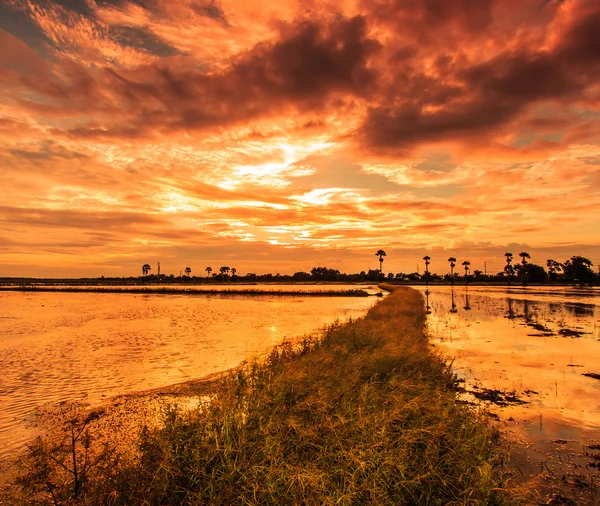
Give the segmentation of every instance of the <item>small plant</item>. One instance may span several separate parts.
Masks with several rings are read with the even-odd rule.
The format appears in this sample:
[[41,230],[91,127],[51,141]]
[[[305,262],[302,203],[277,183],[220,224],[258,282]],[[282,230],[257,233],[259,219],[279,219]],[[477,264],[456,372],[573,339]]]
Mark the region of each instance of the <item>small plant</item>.
[[61,505],[77,503],[87,492],[87,484],[97,474],[107,475],[106,471],[116,457],[115,445],[110,443],[105,435],[96,426],[103,414],[103,410],[90,410],[87,405],[71,402],[61,402],[60,404],[42,409],[38,414],[41,424],[48,427],[48,432],[43,436],[38,437],[28,448],[27,452],[19,463],[21,471],[16,483],[27,493],[27,501],[31,504],[46,504]]

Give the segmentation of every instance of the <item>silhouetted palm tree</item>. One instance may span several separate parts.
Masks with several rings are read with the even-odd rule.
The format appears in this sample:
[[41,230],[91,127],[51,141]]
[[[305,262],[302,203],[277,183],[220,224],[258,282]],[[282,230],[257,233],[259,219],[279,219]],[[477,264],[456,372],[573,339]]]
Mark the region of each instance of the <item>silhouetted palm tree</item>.
[[427,275],[428,271],[428,267],[430,264],[430,260],[432,259],[428,256],[423,257],[423,259],[425,262],[425,272]]
[[522,264],[524,267],[527,263],[527,260],[525,259],[531,258],[528,252],[520,252],[519,255],[522,259]]
[[235,268],[231,268],[231,271],[232,277],[236,275],[237,271],[237,269]]
[[424,277],[426,281],[427,283],[429,279],[429,274],[428,267],[430,264],[430,259],[432,259],[428,256],[423,257],[423,259],[425,262],[425,270]]
[[231,269],[227,266],[222,266],[221,268],[220,266],[220,271],[221,275],[225,276],[225,278],[228,274],[230,270]]
[[468,274],[470,263],[470,261],[463,261],[462,264],[465,270],[465,282],[468,283]]
[[451,256],[448,260],[450,264],[451,272],[451,278],[452,284],[454,281],[454,268],[456,265],[456,258],[452,257]]
[[380,274],[382,271],[382,265],[384,260],[383,257],[386,256],[386,252],[384,250],[380,249],[374,254],[379,257],[380,267]]
[[186,275],[189,277],[192,271],[190,267],[186,267],[185,270]]
[[471,262],[466,260],[462,262],[463,267],[464,265],[465,272],[465,276],[468,275],[468,274],[470,263]]
[[513,254],[509,252],[505,252],[506,261],[507,265],[504,267],[504,271],[508,281],[508,286],[510,286],[511,278],[514,274],[514,269],[511,263],[513,259]]
[[526,264],[527,266],[527,261],[526,259],[530,258],[530,257],[529,253],[525,252],[520,252],[519,255],[522,259],[522,266],[521,270],[522,284],[526,286],[527,280],[527,271]]
[[212,268],[210,267],[206,267],[205,271],[207,272],[207,277],[209,277],[211,272],[212,272]]
[[148,275],[149,271],[151,270],[151,266],[148,264],[144,264],[142,267],[142,271],[144,276]]

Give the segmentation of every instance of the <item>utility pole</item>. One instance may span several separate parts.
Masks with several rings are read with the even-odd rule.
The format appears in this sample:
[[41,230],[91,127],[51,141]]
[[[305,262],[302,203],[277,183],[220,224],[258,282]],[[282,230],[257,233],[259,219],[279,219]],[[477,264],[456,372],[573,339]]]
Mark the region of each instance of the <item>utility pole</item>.
[[158,276],[160,276],[160,262],[158,262]]

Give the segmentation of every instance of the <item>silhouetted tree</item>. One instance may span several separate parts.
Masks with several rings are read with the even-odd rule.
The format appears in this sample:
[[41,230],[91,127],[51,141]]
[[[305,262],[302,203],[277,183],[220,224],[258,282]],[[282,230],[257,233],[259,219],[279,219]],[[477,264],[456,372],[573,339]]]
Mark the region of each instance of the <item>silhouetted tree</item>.
[[380,267],[380,272],[382,272],[382,265],[384,260],[383,257],[386,256],[386,252],[384,250],[380,249],[374,254],[379,257]]
[[521,264],[517,264],[515,267],[515,271],[517,272],[519,277],[522,279],[523,285],[525,285],[529,282],[538,283],[542,283],[547,281],[548,277],[547,273],[543,267],[532,263],[526,263],[525,265]]
[[340,274],[338,270],[334,269],[330,269],[326,267],[314,267],[311,271],[312,279],[319,281],[337,281]]
[[564,266],[560,263],[552,259],[548,259],[547,262],[547,267],[549,275],[552,281],[556,281],[558,276],[562,271]]
[[513,254],[509,252],[505,252],[506,261],[507,265],[504,267],[504,271],[508,280],[508,284],[510,287],[511,278],[514,274],[514,269],[512,265],[511,265],[513,258]]
[[236,268],[231,268],[231,271],[232,277],[236,276],[237,270]]
[[428,268],[430,264],[430,259],[432,259],[428,256],[426,256],[422,258],[425,262],[425,274],[424,276],[426,281],[428,281],[429,277],[429,272]]
[[521,258],[522,268],[518,270],[520,270],[520,272],[522,280],[522,284],[525,285],[527,284],[527,274],[528,270],[524,267],[527,265],[527,259],[531,257],[530,256],[529,253],[525,252],[520,252],[519,255]]
[[466,260],[462,262],[465,272],[465,282],[468,282],[468,275],[470,263],[471,262]]
[[150,270],[151,270],[151,266],[148,264],[144,264],[142,267],[142,271],[144,276],[147,276]]
[[291,278],[295,281],[309,281],[311,278],[311,274],[303,271],[297,271]]
[[192,271],[190,267],[186,267],[185,270],[186,275],[189,277]]
[[579,282],[582,287],[585,282],[592,284],[594,273],[592,269],[592,262],[587,258],[580,256],[574,256],[564,263],[564,274],[566,279]]
[[537,283],[545,283],[548,279],[548,275],[543,266],[537,265],[532,263],[528,263],[525,267],[525,272],[526,278],[528,282]]
[[227,266],[223,266],[221,267],[220,268],[220,272],[222,276],[227,277],[229,272],[230,272],[230,268]]
[[448,260],[450,264],[451,272],[451,277],[453,280],[454,276],[454,268],[456,265],[456,258],[452,257],[451,256]]
[[381,271],[380,271],[376,269],[369,269],[369,270],[365,277],[367,281],[374,282],[380,281],[383,280],[384,276]]
[[211,272],[212,272],[212,268],[210,267],[206,267],[205,271],[207,272],[207,277],[209,277]]

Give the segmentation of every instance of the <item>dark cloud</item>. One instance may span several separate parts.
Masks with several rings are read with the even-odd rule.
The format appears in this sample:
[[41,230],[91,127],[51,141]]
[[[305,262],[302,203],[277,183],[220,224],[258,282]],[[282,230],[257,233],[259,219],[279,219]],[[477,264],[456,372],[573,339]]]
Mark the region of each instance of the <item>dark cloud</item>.
[[581,13],[561,40],[558,50],[559,59],[566,65],[577,65],[579,70],[591,77],[596,78],[598,75],[598,66],[600,63],[600,6],[595,2],[589,2],[581,9]]
[[179,51],[146,29],[138,27],[118,26],[109,26],[109,32],[110,38],[122,46],[128,46],[138,50],[142,50],[150,54],[161,57],[167,57],[179,54]]
[[[27,83],[44,95],[64,99],[60,106],[61,113],[71,107],[83,114],[102,106],[119,116],[119,127],[108,128],[103,124],[96,127],[89,124],[69,130],[71,134],[84,137],[106,136],[117,137],[133,137],[143,135],[149,130],[200,129],[231,124],[262,117],[289,106],[302,112],[322,108],[335,93],[363,96],[376,84],[376,72],[368,67],[369,57],[377,51],[379,44],[367,36],[367,27],[364,17],[354,17],[326,25],[304,22],[296,26],[287,26],[281,39],[273,43],[262,43],[238,58],[223,72],[207,73],[197,69],[181,68],[169,60],[135,71],[119,71],[107,68],[102,79],[93,76],[88,70],[81,68],[72,69],[70,78],[44,84],[44,89],[34,83]],[[78,98],[85,98],[86,104],[73,102]],[[113,96],[111,104],[105,99],[108,94]]]
[[43,33],[25,10],[21,9],[16,9],[0,0],[0,29],[12,35],[26,44],[38,53],[43,55],[47,53],[47,48],[51,43],[50,39]]
[[63,147],[51,141],[43,141],[38,150],[9,149],[8,152],[14,156],[20,158],[25,158],[34,161],[56,159],[64,159],[69,160],[73,159],[80,160],[84,160],[89,159],[89,156],[82,153],[67,150]]
[[[26,4],[16,3],[12,5],[4,5],[0,3],[0,28],[14,35],[41,54],[48,54],[48,48],[53,48],[60,52],[62,47],[47,36],[31,17],[35,8],[40,8],[42,12],[55,6],[62,8],[62,12],[75,13],[82,19],[86,19],[99,32],[106,30],[108,38],[122,47],[130,47],[156,56],[163,57],[172,56],[180,52],[168,44],[146,28],[137,26],[113,25],[106,26],[99,21],[89,3],[83,0],[33,0],[30,7]],[[62,21],[68,26],[72,22],[66,15]]]
[[51,6],[52,4],[57,5],[63,8],[87,17],[93,17],[93,11],[90,7],[90,3],[85,0],[32,0],[31,3],[36,6],[45,7]]
[[450,24],[456,23],[464,28],[475,31],[484,31],[492,21],[492,10],[495,0],[455,0],[451,1],[443,0],[397,0],[393,1],[379,0],[367,0],[363,3],[378,20],[398,26],[415,34],[421,42],[434,38],[435,34],[431,30],[441,29]]
[[211,2],[193,3],[192,6],[193,11],[202,16],[206,16],[226,26],[230,26],[225,13],[222,8],[218,3],[213,0],[209,1]]
[[388,92],[380,103],[371,107],[358,134],[369,148],[399,150],[419,143],[461,138],[465,140],[484,137],[490,132],[494,132],[522,114],[533,104],[545,101],[576,101],[589,88],[595,84],[600,76],[600,8],[576,20],[552,50],[541,50],[522,48],[503,52],[487,61],[463,64],[453,69],[446,67],[437,80],[424,77],[418,73],[404,75],[406,86],[397,89],[395,94]]

